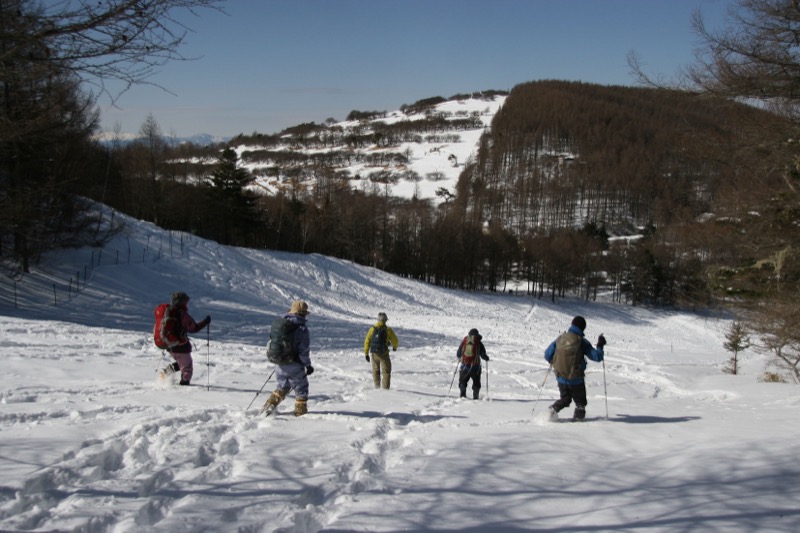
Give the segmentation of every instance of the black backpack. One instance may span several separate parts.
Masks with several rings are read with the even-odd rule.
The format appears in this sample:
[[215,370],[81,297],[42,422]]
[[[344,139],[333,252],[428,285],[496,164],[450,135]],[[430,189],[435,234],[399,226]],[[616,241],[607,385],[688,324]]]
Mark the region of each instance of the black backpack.
[[293,348],[293,334],[300,325],[280,316],[274,320],[271,326],[269,342],[267,346],[267,357],[270,362],[277,364],[286,364],[291,362],[296,359],[296,354]]
[[387,349],[387,328],[384,324],[380,326],[375,327],[370,342],[370,352],[374,354],[383,354]]

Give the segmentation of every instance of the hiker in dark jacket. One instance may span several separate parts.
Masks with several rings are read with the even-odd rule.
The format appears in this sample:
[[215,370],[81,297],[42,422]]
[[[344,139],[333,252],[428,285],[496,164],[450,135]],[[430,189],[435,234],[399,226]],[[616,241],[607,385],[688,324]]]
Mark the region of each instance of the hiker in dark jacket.
[[[374,387],[386,389],[390,388],[392,366],[389,351],[389,346],[392,346],[392,351],[396,351],[399,345],[398,339],[393,331],[386,323],[389,320],[385,312],[379,312],[377,321],[369,330],[365,338],[363,350],[367,362],[371,362]],[[384,337],[382,341],[376,339],[381,336]]]
[[292,334],[292,346],[295,357],[291,362],[277,365],[275,371],[277,386],[265,403],[265,407],[272,409],[284,400],[289,391],[293,388],[295,393],[295,416],[301,416],[307,413],[307,401],[309,393],[309,384],[307,376],[314,372],[310,357],[310,334],[306,322],[306,318],[309,313],[308,304],[302,300],[294,300],[290,309],[284,318],[299,326]]
[[459,381],[460,397],[466,397],[466,391],[469,381],[472,380],[473,399],[479,399],[479,392],[481,388],[481,360],[490,361],[484,345],[482,342],[482,337],[477,329],[474,328],[469,331],[467,336],[463,339],[457,351],[457,357],[461,362],[459,369]]
[[192,345],[188,338],[188,333],[196,333],[209,325],[211,320],[210,314],[199,323],[194,320],[188,312],[188,303],[190,298],[185,292],[174,292],[171,297],[171,304],[176,309],[178,328],[177,334],[181,340],[179,344],[167,350],[176,361],[160,372],[164,378],[180,370],[180,385],[189,386],[193,374]]
[[603,347],[606,343],[604,336],[600,335],[597,342],[597,349],[593,348],[591,344],[584,336],[584,331],[586,327],[586,320],[580,316],[574,317],[568,330],[551,343],[545,351],[544,356],[555,372],[559,389],[560,398],[550,406],[551,417],[557,418],[557,413],[570,405],[574,399],[575,405],[573,420],[584,420],[587,401],[587,396],[584,377],[587,364],[586,357],[596,362],[602,362],[604,357]]

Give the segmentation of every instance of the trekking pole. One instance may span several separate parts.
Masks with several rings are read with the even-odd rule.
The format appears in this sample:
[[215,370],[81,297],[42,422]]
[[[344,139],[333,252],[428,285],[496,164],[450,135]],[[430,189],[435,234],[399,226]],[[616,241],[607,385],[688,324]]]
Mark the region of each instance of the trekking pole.
[[552,365],[550,365],[546,373],[542,383],[540,387],[540,391],[535,402],[531,412],[531,415],[533,415],[536,406],[540,398],[543,391],[544,386],[546,382],[550,372],[552,368]]
[[251,407],[254,402],[256,398],[262,391],[266,385],[267,383],[272,377],[275,371],[274,368],[272,372],[267,379],[258,391],[245,410],[245,413]]
[[487,400],[488,400],[490,396],[489,381],[489,360],[486,361],[487,373],[486,378],[487,396]]
[[606,420],[608,420],[609,416],[608,405],[608,401],[607,388],[606,379],[605,360],[605,356],[602,364],[603,368],[604,388],[605,403],[606,413]]
[[452,386],[453,386],[456,375],[458,371],[459,362],[457,361],[450,387],[449,392],[452,390]]
[[207,391],[210,391],[210,323],[207,326]]

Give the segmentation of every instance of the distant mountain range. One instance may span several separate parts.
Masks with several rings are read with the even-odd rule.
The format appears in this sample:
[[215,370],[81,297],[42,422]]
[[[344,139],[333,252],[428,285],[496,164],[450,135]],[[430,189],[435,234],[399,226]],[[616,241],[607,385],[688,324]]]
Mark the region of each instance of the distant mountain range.
[[[205,133],[201,133],[186,137],[181,137],[163,136],[165,143],[178,144],[189,143],[200,146],[207,146],[213,144],[227,142],[231,137],[221,137]],[[95,135],[94,139],[99,142],[105,144],[111,144],[115,142],[124,144],[136,141],[143,137],[139,134],[125,133],[118,133],[104,131]]]

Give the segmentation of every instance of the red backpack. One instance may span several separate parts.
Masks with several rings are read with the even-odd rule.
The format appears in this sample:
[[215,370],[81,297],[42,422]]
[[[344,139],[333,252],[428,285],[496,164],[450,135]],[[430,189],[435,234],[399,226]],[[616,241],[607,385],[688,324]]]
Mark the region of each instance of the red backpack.
[[469,366],[475,366],[476,363],[480,364],[478,360],[479,354],[480,340],[475,336],[470,335],[462,341],[461,360],[462,364]]
[[157,306],[154,312],[155,318],[154,330],[153,331],[155,345],[159,348],[168,350],[182,344],[186,344],[187,340],[185,336],[181,336],[180,332],[177,307],[165,303]]

